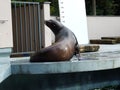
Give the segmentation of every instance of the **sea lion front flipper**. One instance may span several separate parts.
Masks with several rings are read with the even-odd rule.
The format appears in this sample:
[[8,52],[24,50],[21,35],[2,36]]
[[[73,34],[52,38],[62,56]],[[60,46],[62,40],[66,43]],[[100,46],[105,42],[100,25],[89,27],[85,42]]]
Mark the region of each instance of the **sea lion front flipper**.
[[75,47],[75,54],[78,60],[80,60],[80,47],[78,43]]

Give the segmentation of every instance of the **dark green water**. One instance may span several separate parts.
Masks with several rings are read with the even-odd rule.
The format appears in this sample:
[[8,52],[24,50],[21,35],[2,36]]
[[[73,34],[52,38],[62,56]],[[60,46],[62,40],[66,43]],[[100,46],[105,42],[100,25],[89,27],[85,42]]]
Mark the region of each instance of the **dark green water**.
[[[120,89],[118,89],[120,84],[120,69],[116,69],[112,70],[108,70],[98,71],[86,72],[70,73],[54,74],[50,74],[32,75],[12,75],[5,80],[0,84],[0,90],[116,90],[120,90]],[[108,86],[112,86],[113,87],[108,87]],[[113,88],[114,86],[114,89]],[[106,88],[108,89],[105,89]]]
[[91,90],[120,90],[120,85],[115,85],[111,86],[106,86],[102,88],[98,88],[90,89]]

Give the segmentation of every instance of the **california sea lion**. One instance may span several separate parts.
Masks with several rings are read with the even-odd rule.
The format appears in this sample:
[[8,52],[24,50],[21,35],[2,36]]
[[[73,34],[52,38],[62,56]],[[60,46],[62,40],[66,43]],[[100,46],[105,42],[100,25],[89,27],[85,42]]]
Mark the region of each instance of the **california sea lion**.
[[69,30],[69,29],[59,22],[54,20],[47,20],[46,23],[47,26],[52,30],[55,35],[55,43],[52,45],[42,49],[38,52],[36,52],[32,57],[31,55],[30,62],[46,62],[61,61],[66,61],[70,60],[73,56],[74,55],[79,54],[79,46],[76,38],[72,31]]

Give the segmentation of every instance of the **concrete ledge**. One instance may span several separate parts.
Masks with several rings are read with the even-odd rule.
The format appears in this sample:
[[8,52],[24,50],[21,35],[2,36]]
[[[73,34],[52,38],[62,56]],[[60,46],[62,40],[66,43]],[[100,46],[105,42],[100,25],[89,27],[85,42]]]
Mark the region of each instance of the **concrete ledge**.
[[[81,53],[81,60],[79,61],[74,57],[70,60],[72,61],[62,62],[54,62],[34,63],[30,63],[29,61],[29,57],[15,58],[9,59],[9,58],[6,60],[11,60],[11,63],[4,63],[5,59],[6,58],[0,59],[4,61],[0,62],[0,63],[5,66],[0,66],[0,72],[2,72],[0,75],[0,81],[4,81],[1,84],[0,90],[8,90],[8,89],[12,90],[16,90],[18,88],[22,90],[25,89],[30,89],[35,90],[39,89],[46,90],[58,90],[56,89],[63,90],[86,90],[101,87],[109,85],[119,85],[120,83],[120,77],[119,79],[120,71],[120,46],[118,45],[102,45],[101,47],[100,45],[100,50],[97,52]],[[3,80],[11,74],[12,71],[12,75],[8,78],[5,80]],[[10,65],[11,64],[11,73],[10,71]]]
[[54,62],[50,63],[52,62],[38,63],[31,63],[27,60],[26,59],[23,63],[22,61],[19,63],[12,63],[12,74],[44,74],[59,73],[65,73],[80,72],[92,71],[103,70],[112,69],[119,68],[120,66],[120,58],[116,59],[106,60],[85,60],[77,61],[61,62]]
[[[18,58],[14,58],[10,59],[7,55],[6,58],[1,57],[1,61],[0,62],[1,66],[0,72],[2,72],[0,79],[1,81],[5,79],[6,77],[10,75],[10,73],[15,74],[48,74],[57,73],[57,74],[61,73],[65,73],[82,72],[95,71],[104,70],[120,68],[120,46],[118,45],[101,45],[100,48],[101,49],[97,52],[81,53],[81,59],[79,62],[76,57],[73,57],[70,61],[62,62],[52,62],[34,63],[30,63],[29,61],[29,57]],[[11,64],[11,69],[10,67]]]
[[2,64],[4,65],[0,65],[0,83],[4,80],[11,75],[11,68],[10,64]]
[[11,48],[0,48],[0,57],[5,57],[3,58],[10,57],[10,54],[12,50]]
[[0,48],[0,83],[9,76],[11,75],[11,69],[10,58],[11,48]]
[[[100,50],[99,52],[83,53],[81,55],[81,60],[79,61],[74,57],[70,60],[72,61],[60,62],[51,62],[35,63],[31,63],[29,62],[29,58],[25,59],[26,58],[22,58],[21,60],[14,60],[11,62],[12,66],[12,74],[43,74],[60,73],[64,73],[81,72],[94,71],[103,70],[119,68],[120,66],[120,46],[118,45],[102,45]],[[104,47],[104,51],[103,49]]]

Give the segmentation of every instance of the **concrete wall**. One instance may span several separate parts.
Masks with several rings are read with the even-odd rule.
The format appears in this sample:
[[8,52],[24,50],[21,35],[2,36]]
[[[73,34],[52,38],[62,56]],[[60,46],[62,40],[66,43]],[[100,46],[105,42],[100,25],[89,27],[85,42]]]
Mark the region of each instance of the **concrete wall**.
[[120,36],[120,17],[108,16],[109,17],[104,16],[98,17],[100,16],[88,16],[87,19],[88,27],[88,31],[89,39],[100,39],[101,37],[108,36]]
[[41,14],[41,18],[42,28],[43,36],[42,36],[44,40],[42,40],[43,45],[41,46],[45,47],[50,46],[52,43],[52,33],[50,29],[45,25],[45,20],[49,20],[50,18],[50,2],[46,2],[44,3],[42,8],[43,8],[41,12],[42,16]]
[[[120,22],[120,17],[116,16],[87,16],[87,22],[88,34],[89,40],[92,39],[100,39],[101,37],[110,36],[120,36],[120,24],[119,26]],[[51,17],[52,19],[56,19],[57,18]]]
[[11,8],[10,10],[11,6],[11,0],[0,0],[0,48],[11,47],[13,46],[12,35],[12,28],[11,13]]

